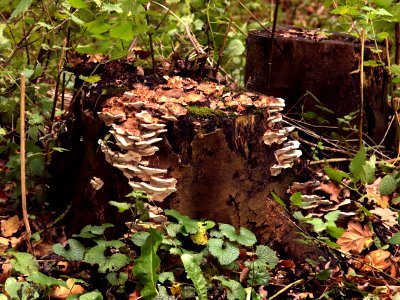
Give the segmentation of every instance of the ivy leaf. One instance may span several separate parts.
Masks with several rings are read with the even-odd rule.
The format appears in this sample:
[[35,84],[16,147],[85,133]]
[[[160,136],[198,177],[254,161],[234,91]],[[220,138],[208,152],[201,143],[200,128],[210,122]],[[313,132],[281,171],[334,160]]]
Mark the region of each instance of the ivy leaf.
[[56,286],[62,286],[66,288],[68,288],[67,284],[65,281],[56,279],[48,276],[40,272],[34,272],[26,278],[26,280],[37,284],[43,285],[47,287]]
[[366,150],[364,146],[363,145],[352,160],[349,166],[350,171],[355,180],[357,181],[361,179],[363,174],[363,167],[366,161]]
[[15,270],[20,273],[24,275],[30,275],[34,273],[39,271],[39,265],[36,259],[31,254],[23,252],[10,252],[11,255],[14,256],[14,259],[11,259],[10,262]]
[[21,0],[16,7],[12,13],[10,17],[10,19],[14,18],[19,16],[29,8],[32,2],[32,0]]
[[125,202],[109,201],[109,204],[117,208],[119,213],[122,213],[128,210],[132,207],[132,204]]
[[236,229],[232,225],[226,224],[220,224],[219,227],[221,231],[229,240],[238,242],[240,244],[246,246],[250,246],[254,245],[257,241],[256,236],[249,230],[243,227],[240,227],[240,229],[239,234],[236,233]]
[[388,240],[389,244],[393,244],[400,245],[400,232],[396,232],[389,240],[389,242]]
[[153,299],[157,294],[157,290],[156,286],[158,278],[157,269],[159,266],[161,261],[156,253],[159,246],[163,238],[161,234],[152,229],[148,232],[151,233],[141,248],[141,254],[135,261],[135,265],[133,270],[134,274],[138,277],[140,286],[142,286],[141,291],[141,296],[146,299]]
[[150,233],[149,233],[145,231],[140,231],[136,233],[131,237],[131,241],[136,245],[140,247],[144,244],[147,238],[149,237]]
[[183,254],[181,257],[187,276],[193,283],[198,295],[198,299],[201,300],[206,300],[208,299],[207,294],[207,283],[203,275],[200,267],[198,263],[192,255],[188,254]]
[[290,201],[294,204],[292,205],[298,206],[302,206],[302,197],[300,192],[297,192],[292,195],[291,194]]
[[227,265],[231,263],[236,260],[239,256],[240,252],[239,250],[233,243],[229,242],[224,242],[223,240],[219,239],[210,239],[208,243],[209,250],[212,255],[218,258],[218,262],[219,261],[221,265]]
[[380,193],[382,196],[389,195],[393,194],[396,190],[397,188],[397,182],[393,175],[389,174],[387,175],[385,175],[380,182],[379,187]]
[[84,261],[90,264],[98,264],[99,267],[98,272],[101,273],[105,273],[108,271],[116,271],[120,269],[126,265],[129,261],[129,259],[126,255],[119,253],[112,254],[111,256],[107,256],[104,254],[107,248],[103,245],[98,245],[89,249],[84,257]]
[[190,219],[188,216],[181,215],[180,213],[174,210],[170,210],[168,209],[164,211],[166,215],[174,217],[179,223],[179,224],[183,225],[184,229],[185,229],[186,233],[182,232],[183,235],[193,234],[197,233],[199,229],[198,225],[198,221]]
[[227,298],[232,300],[237,299],[244,299],[246,298],[246,294],[245,290],[239,282],[234,280],[228,279],[226,279],[222,276],[213,276],[212,279],[220,281],[225,288],[227,288]]
[[75,234],[72,236],[77,237],[92,239],[99,236],[104,234],[105,230],[114,226],[114,225],[109,223],[105,223],[100,226],[98,226],[88,225],[83,228],[79,234]]
[[84,257],[85,247],[78,241],[74,239],[69,239],[66,247],[63,247],[60,243],[53,245],[53,251],[58,255],[62,257],[63,257],[69,261],[82,261]]

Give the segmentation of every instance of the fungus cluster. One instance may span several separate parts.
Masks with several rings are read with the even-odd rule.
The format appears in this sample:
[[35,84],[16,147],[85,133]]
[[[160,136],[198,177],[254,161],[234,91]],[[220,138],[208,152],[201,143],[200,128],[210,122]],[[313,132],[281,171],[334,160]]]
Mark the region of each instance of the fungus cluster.
[[[110,127],[110,131],[115,141],[115,145],[111,146],[105,141],[100,140],[101,149],[105,154],[106,160],[115,167],[122,171],[132,188],[145,191],[154,201],[163,201],[167,196],[176,191],[177,180],[170,177],[168,170],[155,165],[151,165],[149,160],[160,148],[156,145],[163,139],[163,135],[167,130],[165,125],[169,122],[177,122],[178,118],[187,114],[186,105],[195,105],[217,110],[228,115],[233,113],[238,115],[253,108],[264,110],[268,113],[268,129],[263,137],[264,143],[268,145],[275,143],[281,144],[286,140],[289,133],[293,128],[282,128],[281,124],[282,118],[281,112],[285,104],[283,99],[276,98],[250,92],[236,92],[214,82],[205,82],[199,83],[189,78],[173,77],[164,76],[165,82],[152,88],[144,83],[136,83],[133,90],[127,91],[120,97],[112,97],[107,100],[98,116]],[[292,166],[294,159],[302,155],[297,140],[286,143],[281,149],[274,151],[277,162],[271,169],[273,175],[279,174],[282,169]]]

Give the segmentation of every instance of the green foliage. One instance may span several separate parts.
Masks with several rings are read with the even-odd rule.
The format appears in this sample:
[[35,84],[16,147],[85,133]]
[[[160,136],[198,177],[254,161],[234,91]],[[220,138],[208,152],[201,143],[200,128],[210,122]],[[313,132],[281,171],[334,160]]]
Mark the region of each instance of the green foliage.
[[141,255],[135,260],[134,273],[139,278],[139,282],[142,286],[141,291],[141,296],[146,299],[150,299],[154,298],[157,294],[156,284],[158,279],[157,269],[161,261],[159,257],[156,252],[162,240],[162,235],[156,231],[151,230],[149,235],[145,242],[141,247]]
[[106,229],[113,227],[114,225],[109,223],[105,223],[99,226],[88,225],[83,228],[79,234],[72,235],[75,237],[79,237],[83,238],[92,239],[103,235]]
[[10,254],[15,257],[13,258],[15,259],[11,259],[10,262],[16,271],[22,273],[20,274],[31,275],[39,271],[39,265],[35,258],[30,254],[29,253],[21,252],[11,252]]
[[222,285],[226,288],[227,288],[227,298],[230,299],[245,299],[246,294],[244,289],[240,283],[234,280],[228,279],[226,279],[222,276],[215,276],[211,279],[220,281]]
[[84,257],[85,247],[78,241],[74,239],[69,239],[67,243],[68,243],[66,247],[63,247],[60,243],[53,245],[53,250],[56,254],[65,258],[70,261],[82,261]]
[[390,195],[394,192],[396,191],[398,183],[393,175],[389,174],[386,174],[382,179],[379,185],[379,190],[381,195]]
[[240,252],[238,248],[232,243],[230,242],[224,242],[223,240],[219,239],[210,239],[208,242],[209,250],[211,254],[218,258],[218,262],[219,261],[221,265],[227,265],[231,263],[238,258]]
[[120,253],[116,253],[109,256],[105,255],[107,248],[105,245],[97,245],[87,250],[83,261],[92,264],[96,264],[99,266],[98,271],[100,273],[106,273],[107,271],[114,272],[126,265],[130,261],[126,255]]
[[199,230],[199,228],[197,222],[197,221],[191,219],[187,216],[182,215],[178,212],[174,210],[170,210],[168,209],[164,211],[166,215],[171,216],[178,220],[179,224],[183,226],[183,230],[180,232],[185,235],[194,234]]
[[193,283],[196,289],[198,298],[200,300],[206,300],[208,299],[207,292],[207,283],[204,277],[201,269],[196,260],[192,255],[188,254],[182,254],[181,259],[188,277]]
[[6,279],[5,286],[5,290],[8,294],[10,298],[14,300],[15,299],[25,300],[32,299],[39,299],[40,297],[39,293],[36,289],[32,289],[30,284],[27,282],[17,282],[17,278],[11,277]]
[[48,287],[55,286],[63,286],[67,288],[67,286],[66,282],[50,277],[40,272],[34,272],[25,279],[29,282],[32,282],[36,284],[43,285]]
[[236,233],[236,229],[231,225],[227,224],[221,224],[220,223],[219,228],[223,235],[227,237],[230,241],[237,242],[242,245],[247,246],[253,246],[256,242],[257,240],[255,235],[249,230],[243,227],[240,227],[240,229],[239,234]]

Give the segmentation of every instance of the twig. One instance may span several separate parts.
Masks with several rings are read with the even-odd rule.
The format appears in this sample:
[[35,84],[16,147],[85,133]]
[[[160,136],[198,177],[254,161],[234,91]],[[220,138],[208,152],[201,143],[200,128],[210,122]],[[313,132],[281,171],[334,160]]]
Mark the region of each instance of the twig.
[[[324,148],[323,150],[329,151],[336,152],[344,154],[349,155],[349,152],[347,151],[336,148],[335,148],[324,146]],[[318,147],[318,145],[314,143],[310,142],[299,137],[296,137],[296,139],[300,141],[300,142],[308,145],[314,147]]]
[[270,86],[270,82],[272,71],[272,70],[273,48],[277,22],[278,12],[279,8],[280,0],[276,0],[275,8],[274,13],[272,30],[270,40],[271,38],[269,53],[268,65],[267,82],[267,94],[269,94]]
[[363,142],[363,137],[362,139],[363,133],[363,128],[364,108],[364,57],[365,37],[365,30],[364,27],[361,31],[360,38],[361,47],[360,68],[360,107],[359,134],[359,145],[361,149]]
[[300,283],[304,280],[302,279],[300,279],[296,281],[289,284],[280,290],[275,294],[268,298],[269,300],[273,299],[278,296],[285,291],[291,287]]
[[26,229],[27,239],[27,243],[29,251],[32,252],[32,247],[30,243],[31,234],[31,230],[28,217],[27,205],[26,190],[26,170],[25,166],[26,164],[25,157],[26,153],[25,146],[25,90],[25,76],[22,74],[20,78],[21,80],[20,88],[21,92],[20,99],[20,153],[21,189],[22,207],[23,221]]
[[268,31],[269,29],[263,25],[263,24],[259,22],[257,18],[243,3],[239,0],[237,0],[240,5],[245,9],[247,13],[249,13],[252,18],[260,25],[263,29]]
[[326,163],[341,162],[350,161],[353,159],[351,158],[333,158],[329,159],[324,159],[315,161],[311,161],[310,160],[309,165],[313,165]]
[[66,43],[67,43],[67,39],[64,39],[63,44],[63,45],[60,57],[58,64],[58,72],[56,81],[55,92],[54,96],[53,103],[50,120],[52,123],[54,120],[55,114],[58,98],[58,94],[60,82],[61,75],[63,67],[63,61],[65,53]]

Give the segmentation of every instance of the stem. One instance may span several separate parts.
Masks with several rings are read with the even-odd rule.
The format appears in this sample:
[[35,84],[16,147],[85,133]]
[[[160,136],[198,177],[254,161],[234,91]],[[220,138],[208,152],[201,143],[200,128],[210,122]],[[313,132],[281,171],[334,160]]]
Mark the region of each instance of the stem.
[[21,179],[21,191],[22,207],[23,221],[26,229],[27,239],[27,244],[30,251],[32,250],[30,243],[31,234],[31,230],[28,217],[27,205],[26,190],[26,161],[25,157],[26,153],[25,146],[25,89],[26,91],[25,84],[25,77],[22,73],[21,78],[21,83],[20,87],[21,91],[20,100],[20,167],[21,175],[20,173]]
[[360,38],[361,48],[360,69],[360,108],[359,115],[360,113],[359,130],[359,144],[360,148],[361,148],[363,141],[362,134],[363,136],[363,128],[364,108],[364,57],[365,37],[365,31],[364,27],[361,31]]
[[275,8],[274,10],[273,25],[271,35],[271,39],[269,57],[268,64],[267,83],[267,94],[269,94],[270,86],[270,82],[272,70],[273,49],[275,32],[276,32],[276,28],[278,13],[279,8],[280,0],[276,0]]

